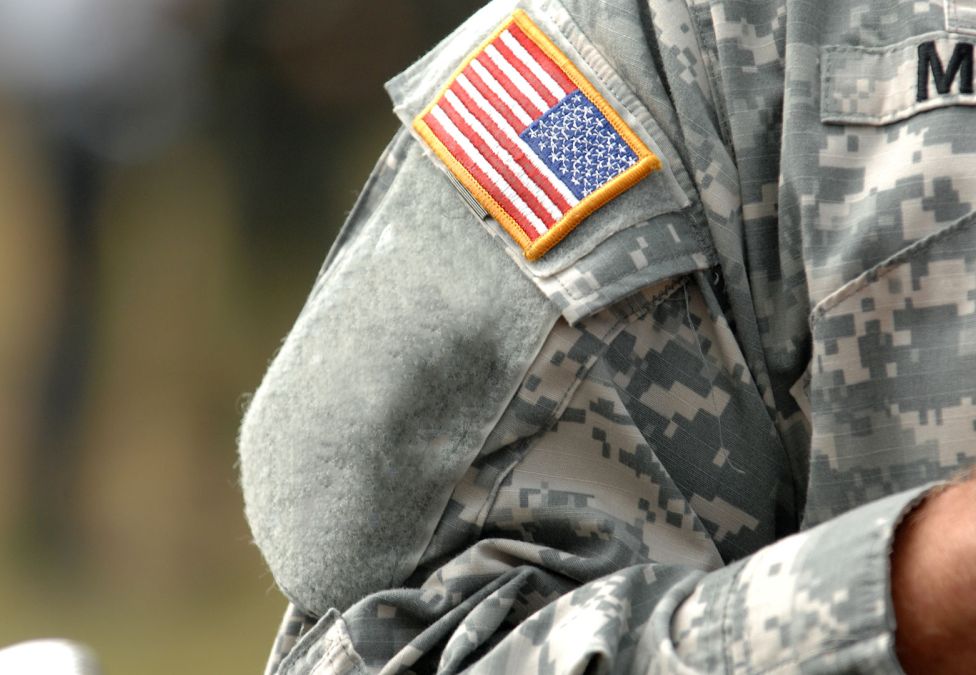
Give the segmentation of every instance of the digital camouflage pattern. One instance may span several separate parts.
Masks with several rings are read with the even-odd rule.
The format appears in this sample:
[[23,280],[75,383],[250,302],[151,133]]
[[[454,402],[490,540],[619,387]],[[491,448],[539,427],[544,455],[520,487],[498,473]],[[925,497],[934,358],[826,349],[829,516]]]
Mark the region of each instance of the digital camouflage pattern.
[[[976,137],[965,55],[951,68],[955,46],[976,43],[976,0],[498,0],[473,19],[487,35],[497,14],[518,6],[549,21],[653,136],[686,203],[672,196],[672,212],[635,222],[560,268],[544,271],[512,258],[563,313],[474,462],[456,486],[413,575],[403,583],[317,617],[292,607],[277,641],[267,673],[428,672],[897,673],[887,560],[895,524],[932,482],[945,480],[976,462]],[[933,43],[942,71],[918,58]]]

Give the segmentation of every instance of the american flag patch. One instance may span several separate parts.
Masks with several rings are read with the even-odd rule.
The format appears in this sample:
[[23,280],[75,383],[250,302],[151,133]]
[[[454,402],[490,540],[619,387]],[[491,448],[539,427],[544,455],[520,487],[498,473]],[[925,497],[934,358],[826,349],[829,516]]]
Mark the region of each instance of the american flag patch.
[[518,10],[464,62],[434,100],[413,122],[416,131],[485,210],[519,243],[528,259],[537,260],[575,228],[583,219],[661,166],[659,160],[574,65],[522,10]]

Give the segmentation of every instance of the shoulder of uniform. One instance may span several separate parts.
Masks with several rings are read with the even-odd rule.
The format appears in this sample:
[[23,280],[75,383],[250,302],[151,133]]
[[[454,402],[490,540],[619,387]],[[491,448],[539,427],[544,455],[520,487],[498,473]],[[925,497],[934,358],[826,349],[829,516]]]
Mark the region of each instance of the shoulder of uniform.
[[[700,223],[686,217],[695,193],[675,148],[640,95],[657,82],[638,14],[629,0],[616,0],[623,12],[594,12],[590,3],[549,0],[495,0],[480,11],[416,63],[387,83],[396,113],[428,158],[487,230],[543,292],[560,305],[571,322],[667,276],[709,265],[712,260]],[[644,53],[645,80],[631,67],[625,79],[619,72],[625,56]],[[608,45],[611,33],[627,45]],[[616,22],[608,32],[602,23]],[[589,34],[600,33],[597,43]]]

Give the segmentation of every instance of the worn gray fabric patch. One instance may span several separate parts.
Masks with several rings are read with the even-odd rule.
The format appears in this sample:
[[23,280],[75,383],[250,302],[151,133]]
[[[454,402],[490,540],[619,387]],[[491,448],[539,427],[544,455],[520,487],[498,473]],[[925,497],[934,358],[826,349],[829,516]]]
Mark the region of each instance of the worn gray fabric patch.
[[343,609],[370,592],[399,584],[412,572],[457,481],[470,464],[518,386],[560,312],[491,240],[444,178],[412,142],[383,198],[370,210],[365,221],[350,228],[340,255],[334,256],[251,403],[241,428],[240,457],[246,512],[255,538],[285,596],[305,611],[320,615],[332,607]]

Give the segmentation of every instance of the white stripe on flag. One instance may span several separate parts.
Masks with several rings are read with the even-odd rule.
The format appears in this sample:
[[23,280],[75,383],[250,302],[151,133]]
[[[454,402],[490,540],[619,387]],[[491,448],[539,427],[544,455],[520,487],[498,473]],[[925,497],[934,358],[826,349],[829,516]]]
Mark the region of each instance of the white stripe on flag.
[[537,108],[540,115],[544,114],[550,107],[541,96],[537,93],[535,89],[505,58],[497,49],[494,45],[489,45],[485,50],[485,52],[501,71],[518,90],[527,97],[531,104]]
[[501,33],[500,37],[503,43],[510,49],[513,54],[522,61],[558,101],[562,100],[567,93],[532,56],[515,37],[507,30]]
[[466,76],[462,72],[456,80],[483,112],[488,115],[495,124],[507,137],[509,141],[515,145],[539,172],[540,176],[546,180],[566,201],[571,207],[576,205],[579,200],[520,137],[502,115],[483,97]]
[[522,168],[511,156],[495,139],[491,134],[463,103],[454,92],[446,90],[445,97],[466,122],[478,135],[488,147],[515,175],[518,180],[540,203],[554,220],[559,220],[563,214],[538,185],[526,174]]
[[442,108],[438,105],[432,109],[431,113],[444,129],[478,167],[519,211],[540,235],[544,234],[547,230],[544,224],[532,211],[519,196],[513,188],[502,178],[474,146],[468,138],[456,127]]
[[470,64],[481,79],[504,104],[509,108],[522,124],[528,126],[533,122],[533,118],[527,114],[525,110],[512,98],[504,88],[478,60],[474,59]]

